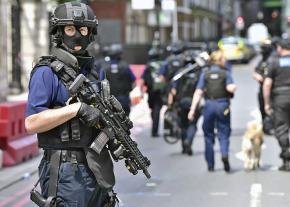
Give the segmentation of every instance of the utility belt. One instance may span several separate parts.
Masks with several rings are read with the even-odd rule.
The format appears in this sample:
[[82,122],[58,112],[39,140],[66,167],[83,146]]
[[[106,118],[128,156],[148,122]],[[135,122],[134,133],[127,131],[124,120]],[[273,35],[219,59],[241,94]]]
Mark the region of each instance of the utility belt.
[[46,161],[50,161],[51,159],[51,157],[55,152],[60,151],[61,156],[60,160],[62,163],[67,162],[72,162],[77,161],[77,163],[86,163],[86,157],[84,152],[82,151],[64,150],[45,150],[44,153],[44,158]]
[[218,97],[210,96],[206,96],[205,99],[208,100],[215,100],[220,101],[218,100],[225,101],[229,99],[230,98],[226,97]]

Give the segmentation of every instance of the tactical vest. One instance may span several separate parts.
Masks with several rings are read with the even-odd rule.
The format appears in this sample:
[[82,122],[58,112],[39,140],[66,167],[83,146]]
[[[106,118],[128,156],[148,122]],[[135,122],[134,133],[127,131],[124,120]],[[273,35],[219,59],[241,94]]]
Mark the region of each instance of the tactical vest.
[[168,81],[170,81],[174,75],[180,68],[184,67],[185,63],[185,60],[183,55],[181,54],[179,55],[171,55],[168,59],[168,68],[166,72],[165,76]]
[[205,71],[205,98],[208,99],[213,99],[226,98],[228,97],[228,93],[226,90],[226,71],[224,70],[214,71],[209,70]]
[[183,98],[192,98],[194,92],[196,88],[200,73],[200,70],[197,70],[199,71],[189,73],[184,75],[178,82],[177,89],[176,87],[177,92],[176,97],[176,101],[180,101]]
[[[49,149],[56,149],[75,150],[83,148],[89,146],[89,145],[97,135],[99,132],[96,128],[88,127],[81,122],[78,118],[74,118],[48,131],[41,133],[37,133],[38,143],[40,148]],[[60,77],[60,73],[55,72],[60,71],[65,67],[69,70],[72,76],[77,75],[76,71],[71,67],[73,63],[77,63],[77,59],[65,51],[58,48],[55,56],[43,56],[36,64],[33,69],[31,73],[31,78],[35,71],[41,66],[46,66],[50,67],[53,71],[60,79],[65,79],[69,80],[68,74],[64,74],[62,78]],[[98,78],[96,73],[95,73],[92,68],[88,76],[88,77],[92,82],[96,82]],[[59,105],[54,104],[50,106],[51,109],[55,108],[64,107]],[[70,65],[64,63],[71,59],[73,60],[69,61]],[[67,57],[61,57],[62,53]],[[67,84],[63,81],[62,81],[65,86]]]
[[119,63],[115,64],[111,64],[107,62],[104,64],[102,68],[103,68],[106,74],[106,77],[111,84],[110,87],[111,85],[110,91],[111,89],[111,94],[117,97],[120,96],[129,96],[129,93],[132,89],[132,85],[133,81],[130,78],[127,71],[129,66],[125,62],[121,61]]
[[164,89],[165,89],[166,85],[166,83],[162,81],[161,80],[159,76],[159,71],[162,64],[162,61],[150,61],[152,62],[148,63],[146,67],[148,71],[146,71],[145,76],[145,82],[148,87],[148,91],[153,92],[159,92]]
[[284,56],[286,57],[275,58],[275,59],[271,68],[274,70],[273,82],[273,86],[272,88],[274,95],[277,94],[290,94],[290,56]]

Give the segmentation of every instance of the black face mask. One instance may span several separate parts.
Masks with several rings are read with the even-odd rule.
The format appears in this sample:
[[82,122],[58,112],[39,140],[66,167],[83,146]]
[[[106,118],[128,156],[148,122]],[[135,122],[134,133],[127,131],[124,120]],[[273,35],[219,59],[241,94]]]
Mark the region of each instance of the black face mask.
[[[90,36],[89,34],[85,36],[81,35],[81,34],[77,28],[75,35],[73,36],[67,36],[64,32],[63,37],[63,43],[70,49],[73,54],[83,54],[85,51],[90,42],[89,37]],[[80,51],[74,51],[75,46],[80,46],[82,47]]]

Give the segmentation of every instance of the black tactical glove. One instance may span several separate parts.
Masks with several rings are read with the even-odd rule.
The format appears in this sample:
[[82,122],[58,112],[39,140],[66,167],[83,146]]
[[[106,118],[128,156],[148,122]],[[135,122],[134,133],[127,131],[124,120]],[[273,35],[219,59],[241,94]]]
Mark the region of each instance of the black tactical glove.
[[92,127],[97,126],[101,121],[101,115],[99,110],[98,109],[86,104],[87,103],[82,103],[80,108],[77,114],[77,117],[81,119],[87,126]]

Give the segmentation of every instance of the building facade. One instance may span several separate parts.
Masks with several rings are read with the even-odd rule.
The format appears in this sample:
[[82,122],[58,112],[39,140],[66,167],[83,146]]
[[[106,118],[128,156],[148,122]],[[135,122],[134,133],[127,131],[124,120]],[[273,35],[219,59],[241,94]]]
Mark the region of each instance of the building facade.
[[7,70],[7,56],[8,52],[7,45],[7,30],[8,26],[7,24],[8,20],[7,9],[8,11],[7,5],[8,7],[8,0],[4,0],[0,1],[0,27],[1,31],[0,42],[0,102],[6,101],[6,99],[8,92]]
[[[159,25],[157,25],[156,14],[156,10],[133,10],[131,7],[131,1],[121,0],[94,0],[90,2],[93,9],[94,9],[99,20],[99,29],[100,33],[99,38],[100,42],[105,43],[120,42],[126,44],[149,44],[152,40],[157,27],[160,32],[160,37],[162,42],[165,43],[171,42],[172,36],[173,12],[163,11],[159,11]],[[235,4],[236,0],[176,0],[177,6],[177,33],[178,39],[186,41],[198,41],[217,40],[224,34],[230,34],[234,33],[234,26],[236,13]]]

